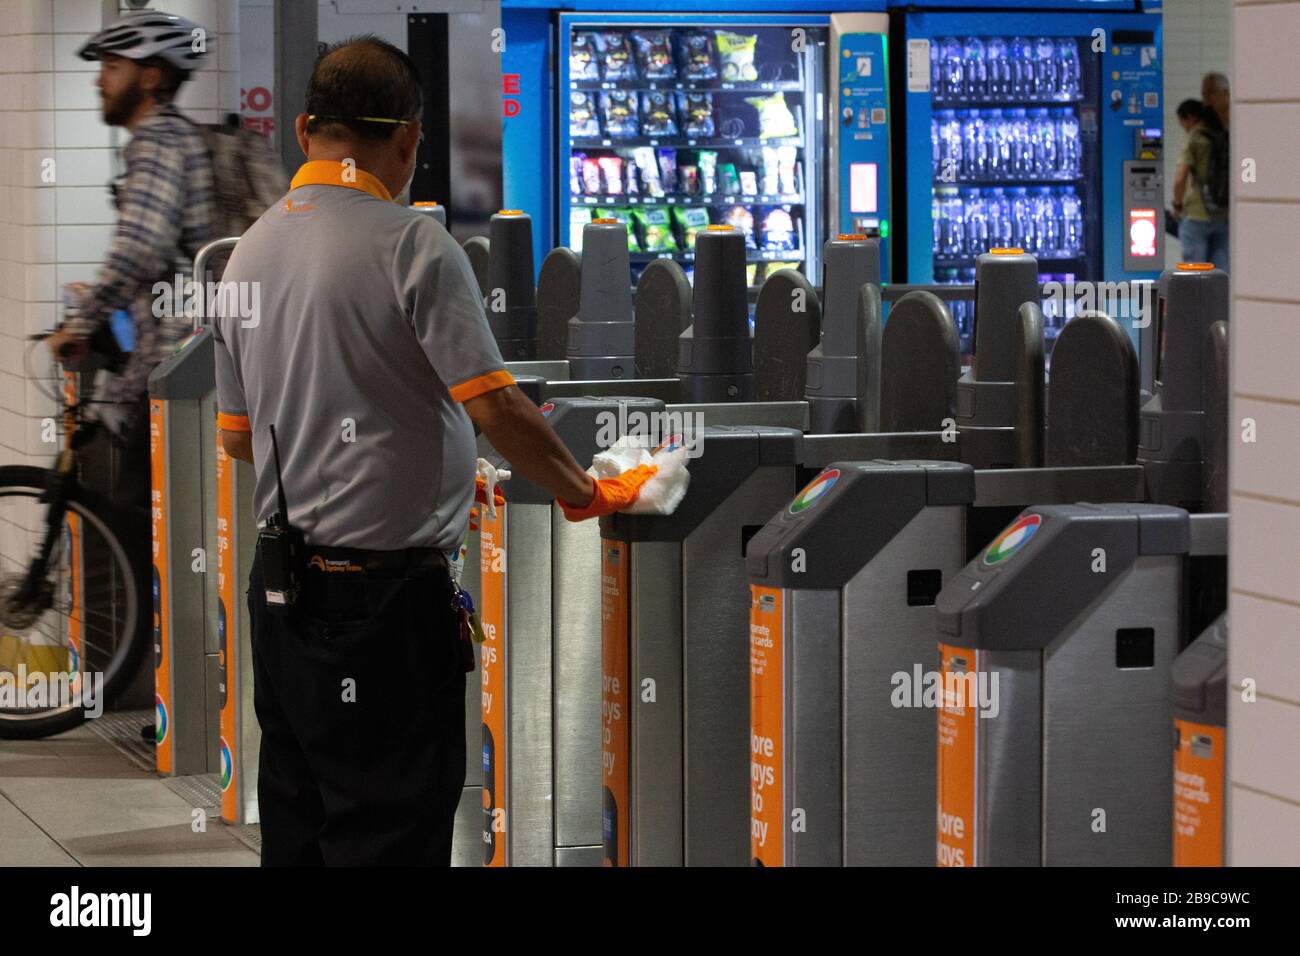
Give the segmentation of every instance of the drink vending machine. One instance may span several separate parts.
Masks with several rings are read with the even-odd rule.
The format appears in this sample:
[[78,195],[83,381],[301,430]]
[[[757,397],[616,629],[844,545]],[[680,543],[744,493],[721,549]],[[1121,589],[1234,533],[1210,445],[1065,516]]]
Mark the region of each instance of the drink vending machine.
[[[1041,284],[1154,279],[1164,267],[1161,163],[1162,86],[1161,16],[1153,12],[1133,12],[1143,4],[1070,4],[1062,10],[1011,10],[1005,1],[991,9],[939,12],[908,10],[892,36],[906,46],[900,53],[906,133],[906,280],[916,283],[971,283],[975,257],[991,248],[1019,247],[1039,260]],[[1071,310],[1047,310],[1048,349]],[[974,311],[957,302],[956,316],[966,346]]]

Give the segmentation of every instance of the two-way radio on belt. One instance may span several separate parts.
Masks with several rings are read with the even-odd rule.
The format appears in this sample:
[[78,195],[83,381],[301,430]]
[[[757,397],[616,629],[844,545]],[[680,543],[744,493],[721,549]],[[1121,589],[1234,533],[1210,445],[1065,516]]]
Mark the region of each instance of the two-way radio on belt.
[[280,459],[274,424],[269,426],[272,443],[279,507],[258,534],[257,549],[263,575],[267,609],[273,613],[283,613],[295,605],[299,594],[304,544],[301,532],[289,523],[289,515],[282,480]]

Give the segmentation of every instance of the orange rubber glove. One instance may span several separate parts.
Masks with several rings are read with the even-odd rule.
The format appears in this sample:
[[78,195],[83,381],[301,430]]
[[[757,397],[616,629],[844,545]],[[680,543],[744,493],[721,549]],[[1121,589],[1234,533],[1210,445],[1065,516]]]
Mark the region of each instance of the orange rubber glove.
[[[482,476],[476,477],[475,498],[476,503],[486,505],[487,501],[486,487],[487,483]],[[479,527],[479,517],[480,513],[478,507],[472,507],[469,520],[469,531],[477,531]],[[494,506],[505,506],[506,500],[499,486],[493,488]]]
[[567,520],[575,522],[611,514],[630,506],[638,497],[642,488],[658,470],[657,465],[641,465],[612,478],[599,479],[595,483],[595,492],[590,502],[585,507],[576,507],[558,499],[557,500]]

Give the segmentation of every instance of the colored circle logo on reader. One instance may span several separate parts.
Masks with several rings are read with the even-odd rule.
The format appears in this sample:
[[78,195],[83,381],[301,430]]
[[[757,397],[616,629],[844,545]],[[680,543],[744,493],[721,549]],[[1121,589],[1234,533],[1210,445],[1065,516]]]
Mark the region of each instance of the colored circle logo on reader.
[[230,787],[233,776],[233,757],[226,739],[220,738],[220,768],[219,775],[220,789],[224,792]]
[[540,406],[539,405],[539,410],[544,417],[548,417],[554,411],[556,406],[551,402],[547,402]]
[[989,546],[985,553],[983,561],[985,565],[997,564],[1011,557],[1027,544],[1037,531],[1041,524],[1041,516],[1034,514],[1021,516],[1003,531]]
[[816,504],[833,486],[840,477],[840,470],[832,468],[822,472],[807,486],[803,489],[790,505],[789,510],[791,514],[799,514]]
[[650,455],[655,456],[663,452],[670,452],[675,451],[683,447],[683,436],[680,434],[674,434],[662,442],[651,451]]
[[155,697],[155,741],[156,745],[162,745],[167,737],[168,725],[167,710],[163,698],[156,694]]

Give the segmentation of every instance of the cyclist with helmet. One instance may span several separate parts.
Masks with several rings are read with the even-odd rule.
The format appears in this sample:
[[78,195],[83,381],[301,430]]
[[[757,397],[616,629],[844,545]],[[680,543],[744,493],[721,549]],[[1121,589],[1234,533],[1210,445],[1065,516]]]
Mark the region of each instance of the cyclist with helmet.
[[95,342],[111,339],[108,322],[116,310],[128,311],[134,331],[133,348],[117,370],[100,384],[101,417],[124,446],[115,482],[114,501],[130,524],[127,545],[141,562],[148,556],[149,446],[147,403],[147,376],[186,330],[183,317],[155,315],[154,283],[172,285],[176,272],[187,274],[195,252],[212,238],[212,169],[200,132],[173,105],[177,92],[203,60],[210,38],[195,24],[179,16],[149,10],[129,14],[90,38],[77,52],[84,59],[101,63],[97,81],[105,123],[127,129],[133,136],[123,151],[126,172],[113,187],[118,217],[108,255],[94,283],[72,283],[63,289],[70,316],[47,341],[54,356],[65,361],[80,360]]

